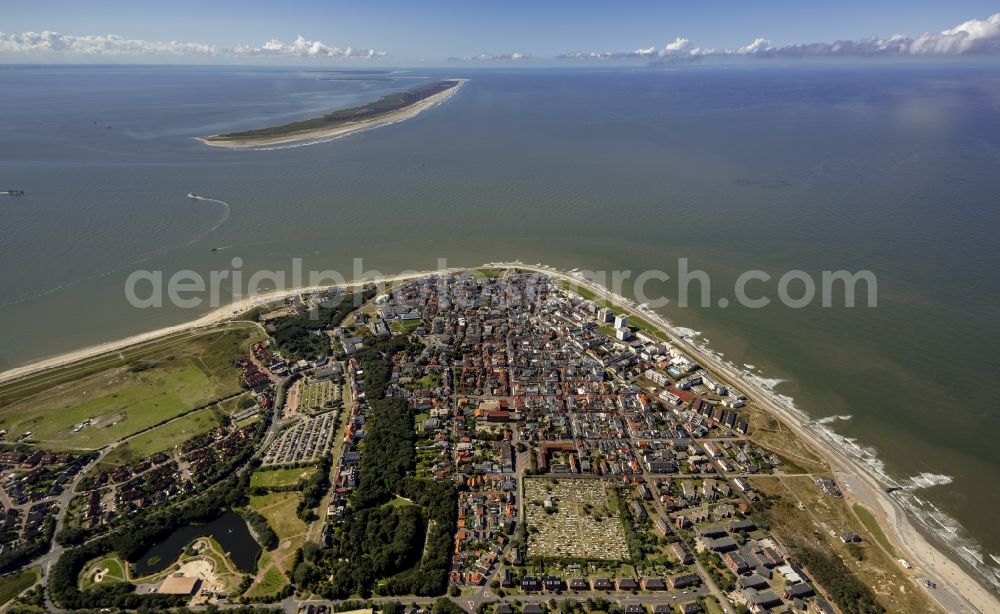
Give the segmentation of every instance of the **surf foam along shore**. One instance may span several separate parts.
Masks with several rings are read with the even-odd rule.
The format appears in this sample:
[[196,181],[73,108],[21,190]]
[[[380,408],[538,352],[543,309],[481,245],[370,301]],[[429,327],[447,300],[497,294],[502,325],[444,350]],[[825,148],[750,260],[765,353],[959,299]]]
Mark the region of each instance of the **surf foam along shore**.
[[410,119],[450,98],[466,83],[468,79],[448,79],[404,92],[389,94],[373,102],[361,106],[335,111],[322,116],[297,122],[259,129],[195,138],[200,142],[215,147],[262,150],[281,149],[290,146],[299,146],[328,141],[333,139]]
[[[934,504],[919,496],[918,492],[924,489],[950,484],[954,479],[950,476],[926,472],[900,480],[890,475],[875,448],[861,444],[855,439],[841,435],[831,428],[833,423],[851,419],[850,415],[837,415],[813,419],[797,406],[791,396],[778,393],[774,390],[784,380],[768,378],[760,374],[739,367],[726,361],[704,341],[696,341],[701,337],[698,331],[684,329],[687,340],[701,351],[714,357],[716,361],[726,362],[727,366],[738,371],[746,379],[769,391],[774,400],[779,401],[789,413],[798,417],[805,427],[863,467],[883,488],[896,489],[892,497],[922,529],[944,548],[978,574],[984,583],[995,591],[1000,591],[1000,566],[988,564],[983,555],[981,546],[967,534],[959,522]],[[1000,563],[995,556],[989,555],[995,562]]]
[[[933,474],[922,474],[902,483],[889,474],[874,448],[858,444],[856,440],[840,435],[828,426],[830,421],[815,420],[795,405],[794,398],[774,391],[783,380],[771,379],[725,360],[720,353],[712,349],[699,331],[674,325],[652,310],[617,294],[575,272],[566,273],[547,266],[531,266],[517,263],[490,263],[484,266],[509,267],[514,266],[547,274],[585,288],[616,307],[645,319],[665,332],[673,342],[716,374],[726,378],[759,406],[783,421],[830,464],[836,475],[851,477],[855,487],[863,491],[858,498],[874,511],[888,518],[887,535],[915,568],[932,577],[970,612],[1000,611],[1000,603],[996,595],[1000,587],[1000,569],[985,563],[979,545],[968,536],[957,521],[932,504],[915,495],[922,487],[942,484],[949,476],[926,477]],[[886,487],[899,489],[891,496],[885,492]]]
[[[661,330],[677,345],[713,372],[737,386],[762,408],[783,421],[827,460],[836,473],[855,477],[865,491],[864,495],[890,517],[885,529],[892,541],[918,570],[932,577],[970,611],[1000,611],[996,593],[1000,585],[996,568],[987,564],[977,543],[966,536],[958,522],[916,494],[923,488],[945,483],[951,477],[927,473],[921,474],[901,483],[887,473],[875,450],[833,431],[821,420],[814,420],[797,407],[792,398],[773,391],[781,381],[742,369],[723,359],[706,344],[698,331],[674,326],[657,313],[588,280],[579,274],[567,273],[551,267],[513,262],[483,263],[482,268],[514,268],[541,273],[588,289],[617,308],[645,319]],[[120,350],[175,333],[223,324],[257,307],[299,294],[327,290],[329,286],[282,290],[236,301],[190,322],[79,350],[19,367],[0,373],[0,383]],[[445,275],[471,271],[470,266],[353,280],[344,284],[345,289],[368,283],[386,283],[435,275]],[[883,492],[886,487],[900,488],[892,497]],[[910,518],[920,524],[924,531],[918,531],[909,523]],[[936,545],[929,542],[925,533],[935,538]],[[960,560],[966,564],[960,567],[954,560]],[[950,552],[951,556],[943,554],[941,548]],[[992,553],[989,558],[1000,563]]]

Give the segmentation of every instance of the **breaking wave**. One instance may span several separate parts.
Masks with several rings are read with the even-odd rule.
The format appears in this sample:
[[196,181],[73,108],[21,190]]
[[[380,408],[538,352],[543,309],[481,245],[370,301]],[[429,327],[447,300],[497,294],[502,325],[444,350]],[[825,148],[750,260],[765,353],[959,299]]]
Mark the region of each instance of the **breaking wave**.
[[849,415],[833,415],[827,417],[821,418],[815,421],[816,424],[827,424],[832,423],[838,421],[844,421],[851,420],[853,416]]
[[954,481],[953,477],[947,475],[924,472],[915,476],[911,476],[908,480],[907,488],[912,489],[920,489],[949,484]]
[[[724,359],[720,353],[712,349],[699,331],[672,325],[661,317],[655,317],[659,322],[702,352],[709,354],[745,379],[770,392],[770,399],[795,416],[816,435],[839,449],[870,473],[883,487],[896,489],[892,496],[901,505],[908,515],[941,545],[974,570],[995,590],[1000,590],[1000,567],[987,562],[980,545],[967,534],[959,522],[931,502],[919,497],[916,493],[924,489],[950,484],[954,479],[950,476],[926,472],[911,476],[901,481],[890,475],[874,447],[859,443],[856,439],[839,434],[829,426],[834,423],[851,419],[852,415],[835,415],[814,420],[797,406],[793,397],[774,391],[785,380],[764,377],[754,365],[746,364],[741,367]],[[988,559],[1000,566],[1000,557],[990,554]]]

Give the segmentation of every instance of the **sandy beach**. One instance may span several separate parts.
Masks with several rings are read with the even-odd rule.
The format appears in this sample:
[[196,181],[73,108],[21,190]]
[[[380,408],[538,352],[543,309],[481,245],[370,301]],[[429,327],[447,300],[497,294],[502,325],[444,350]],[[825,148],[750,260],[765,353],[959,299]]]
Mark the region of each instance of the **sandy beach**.
[[[682,348],[709,370],[726,378],[746,394],[750,400],[782,421],[823,458],[846,486],[846,496],[853,497],[875,513],[888,537],[913,568],[906,573],[913,578],[931,577],[940,588],[928,592],[945,610],[987,613],[1000,611],[1000,600],[971,575],[966,569],[934,545],[916,528],[900,505],[886,493],[876,478],[838,448],[816,434],[793,408],[771,390],[748,378],[713,354],[691,342],[671,324],[650,310],[640,309],[632,302],[580,277],[550,268],[518,264],[519,268],[537,271],[586,288],[624,311],[647,320],[664,331],[675,345]],[[514,266],[510,264],[492,263],[485,266]]]
[[387,113],[377,118],[355,122],[351,122],[333,127],[299,131],[270,137],[260,137],[225,140],[217,138],[219,134],[195,139],[209,146],[236,149],[251,149],[298,143],[319,142],[411,119],[422,112],[444,102],[456,93],[468,79],[454,79],[457,85],[399,110]]
[[[313,293],[327,290],[330,286],[307,287],[264,293],[237,301],[214,310],[192,321],[159,329],[118,340],[91,346],[10,369],[0,373],[0,384],[44,371],[54,369],[84,360],[121,351],[134,346],[175,334],[215,326],[234,319],[252,309],[304,293]],[[433,271],[425,271],[389,276],[376,277],[351,281],[344,285],[345,289],[355,288],[368,283],[382,284],[430,275],[453,273],[464,269],[444,269]]]
[[[870,508],[899,552],[914,567],[905,573],[948,611],[982,612],[1000,612],[1000,601],[962,566],[929,541],[913,523],[900,504],[884,492],[882,484],[862,466],[829,441],[819,435],[801,413],[768,388],[689,340],[684,333],[655,313],[576,275],[543,266],[505,262],[482,265],[491,268],[516,268],[541,273],[591,291],[623,311],[642,318],[661,328],[674,344],[682,348],[709,370],[723,377],[748,395],[750,400],[782,421],[824,458],[844,487],[845,496]],[[218,309],[190,322],[82,349],[11,369],[0,374],[0,383],[109,353],[177,333],[219,325],[255,308],[299,294],[326,290],[329,286],[285,290],[248,298]],[[415,272],[348,282],[346,289],[372,283],[382,284],[437,274],[450,274],[471,269],[451,268],[442,270]],[[939,585],[936,590],[925,589],[917,580],[931,577]]]

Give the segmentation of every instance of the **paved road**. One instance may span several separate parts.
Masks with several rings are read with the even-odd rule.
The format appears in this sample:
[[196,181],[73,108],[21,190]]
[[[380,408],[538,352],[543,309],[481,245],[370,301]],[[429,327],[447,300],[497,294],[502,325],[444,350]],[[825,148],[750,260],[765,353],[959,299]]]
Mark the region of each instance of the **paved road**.
[[[496,268],[514,267],[544,274],[593,291],[596,295],[624,312],[644,319],[665,332],[672,342],[718,375],[727,379],[752,397],[759,406],[788,424],[793,431],[824,456],[834,470],[853,476],[859,491],[864,490],[879,504],[871,509],[886,513],[886,532],[894,537],[895,545],[904,551],[915,570],[909,575],[917,587],[925,591],[945,609],[952,612],[982,612],[963,593],[963,588],[974,592],[977,603],[989,604],[988,611],[1000,611],[1000,601],[978,583],[956,563],[941,552],[928,552],[929,548],[914,546],[911,542],[926,541],[913,526],[910,519],[897,501],[882,492],[883,486],[855,461],[808,429],[800,418],[774,400],[773,393],[703,350],[673,329],[667,321],[651,310],[640,309],[635,303],[609,292],[606,288],[583,278],[547,267],[516,262],[510,263],[493,262],[483,265]],[[917,578],[917,573],[937,575],[940,589],[930,590]]]
[[[705,588],[718,599],[723,608],[724,612],[728,612],[732,611],[732,607],[729,601],[699,560],[695,556],[694,563],[697,573],[702,579]],[[652,503],[658,515],[666,522],[669,528],[671,524],[671,518],[658,498],[654,496]],[[683,547],[689,550],[689,545],[682,541]],[[652,483],[648,476],[646,481]],[[719,478],[719,474],[712,477]]]
[[[625,605],[636,603],[653,606],[664,604],[680,604],[696,600],[709,594],[709,590],[704,586],[697,589],[683,592],[665,592],[638,594],[610,592],[581,592],[565,591],[559,594],[553,593],[508,594],[503,598],[499,598],[489,590],[479,591],[474,595],[465,595],[450,598],[469,612],[474,612],[483,603],[500,601],[511,603],[516,600],[524,604],[546,604],[552,599],[559,601],[570,599],[585,601],[589,598],[602,598]],[[301,600],[289,598],[279,604],[288,612],[295,612],[300,607],[306,605],[333,605],[338,601],[321,599]],[[418,597],[402,596],[400,597],[380,597],[371,599],[376,603],[383,603],[398,601],[404,605],[414,603],[420,605],[431,604],[440,597]]]
[[[61,495],[54,499],[59,506],[55,519],[55,525],[53,536],[59,533],[63,525],[68,509],[70,500],[76,495],[76,488],[90,467],[101,460],[119,444],[114,444],[103,449],[95,460],[80,469],[76,476],[69,482]],[[59,544],[53,538],[51,547],[49,551],[27,566],[39,566],[41,571],[40,580],[41,585],[47,586],[48,575],[52,566],[59,558],[66,548]],[[57,612],[62,611],[50,601],[49,592],[45,590],[45,601],[46,609],[51,612]]]

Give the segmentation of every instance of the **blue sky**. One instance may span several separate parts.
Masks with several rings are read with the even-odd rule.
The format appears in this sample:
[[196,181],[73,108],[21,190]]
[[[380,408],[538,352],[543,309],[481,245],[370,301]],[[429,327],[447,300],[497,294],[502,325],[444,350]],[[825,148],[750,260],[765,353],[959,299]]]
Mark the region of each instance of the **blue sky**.
[[[1000,11],[1000,4],[978,0],[940,0],[876,1],[740,0],[689,2],[670,1],[654,2],[577,0],[439,1],[348,2],[309,0],[278,2],[215,0],[153,2],[138,0],[50,0],[40,1],[6,1],[0,12],[0,30],[8,39],[6,49],[0,39],[0,58],[7,61],[52,55],[11,36],[23,33],[50,31],[74,37],[115,35],[137,41],[176,41],[202,44],[222,51],[240,46],[257,49],[273,38],[289,45],[299,36],[331,48],[359,48],[385,52],[389,59],[380,62],[395,64],[520,53],[542,61],[570,52],[623,54],[646,47],[660,49],[679,38],[689,41],[687,49],[734,50],[763,36],[773,50],[789,45],[864,39],[876,35],[885,39],[898,32],[913,38],[925,32],[937,33],[972,19],[983,20]],[[147,57],[154,59],[171,53],[151,52]]]

